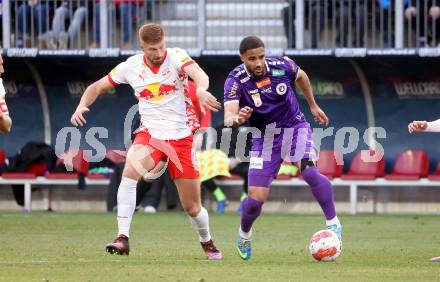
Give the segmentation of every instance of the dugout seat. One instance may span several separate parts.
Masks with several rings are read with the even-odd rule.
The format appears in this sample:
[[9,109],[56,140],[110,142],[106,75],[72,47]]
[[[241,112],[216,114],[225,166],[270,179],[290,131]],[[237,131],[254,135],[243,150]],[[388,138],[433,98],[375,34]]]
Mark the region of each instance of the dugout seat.
[[84,150],[73,150],[71,151],[66,151],[57,161],[56,165],[58,166],[65,165],[65,161],[72,159],[73,172],[53,172],[49,173],[46,177],[48,179],[78,179],[79,174],[87,176],[89,168],[89,164],[87,160],[87,155]]
[[356,154],[352,160],[348,173],[341,176],[342,180],[373,180],[379,177],[383,177],[385,172],[385,162],[383,153],[379,161],[375,162],[371,162],[366,159],[365,160],[361,157],[363,156],[362,152],[364,152],[364,157],[369,157],[368,156],[372,157],[376,154],[380,154],[380,152],[371,150],[367,151],[360,151]]
[[385,176],[385,179],[390,180],[418,180],[423,177],[427,177],[429,173],[429,158],[427,152],[420,150],[406,150],[400,154],[395,161],[392,173]]
[[0,149],[0,167],[5,167],[6,165],[6,154],[4,150],[2,149]]
[[321,173],[328,177],[330,179],[341,176],[343,171],[343,159],[341,153],[337,151],[329,150],[322,150],[319,154],[319,158],[317,162],[317,167]]
[[47,172],[47,165],[43,162],[35,162],[37,163],[32,163],[27,166],[26,171],[22,172],[4,172],[2,175],[3,178],[8,179],[32,179],[37,177],[38,176],[44,176]]

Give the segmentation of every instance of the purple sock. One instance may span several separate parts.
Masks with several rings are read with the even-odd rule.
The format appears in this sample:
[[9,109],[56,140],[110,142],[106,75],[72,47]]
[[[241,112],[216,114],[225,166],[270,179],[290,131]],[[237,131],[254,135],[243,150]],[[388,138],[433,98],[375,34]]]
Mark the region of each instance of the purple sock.
[[313,195],[320,205],[324,213],[327,220],[334,218],[336,214],[334,203],[333,190],[332,186],[328,178],[321,174],[316,167],[307,167],[302,173],[303,178],[307,182],[311,189]]
[[241,225],[241,230],[244,232],[249,232],[253,224],[256,219],[261,213],[263,202],[256,200],[248,196],[243,202],[242,204]]

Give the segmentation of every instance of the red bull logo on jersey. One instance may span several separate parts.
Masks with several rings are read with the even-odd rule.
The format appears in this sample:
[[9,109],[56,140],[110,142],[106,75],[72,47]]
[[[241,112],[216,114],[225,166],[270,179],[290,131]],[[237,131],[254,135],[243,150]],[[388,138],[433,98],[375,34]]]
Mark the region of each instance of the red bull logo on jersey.
[[148,85],[147,86],[144,90],[140,92],[140,98],[143,98],[147,100],[156,101],[161,101],[165,96],[177,91],[177,89],[176,85],[167,84],[156,82],[158,83],[152,83]]

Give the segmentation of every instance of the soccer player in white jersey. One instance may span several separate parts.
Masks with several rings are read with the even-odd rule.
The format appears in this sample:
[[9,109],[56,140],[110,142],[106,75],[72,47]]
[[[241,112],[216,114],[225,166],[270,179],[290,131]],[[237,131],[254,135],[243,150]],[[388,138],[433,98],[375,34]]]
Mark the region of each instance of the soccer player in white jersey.
[[[408,126],[408,130],[410,133],[419,132],[440,132],[440,119],[431,122],[423,121],[415,121],[411,122]],[[436,262],[440,262],[440,255],[439,257],[435,257],[431,258],[431,261]]]
[[5,98],[6,92],[4,88],[1,76],[4,72],[3,61],[1,54],[0,55],[0,133],[9,133],[11,129],[12,123],[6,103]]
[[166,48],[164,40],[164,29],[158,24],[151,23],[143,26],[139,30],[140,45],[144,54],[134,55],[118,65],[107,75],[89,86],[86,90],[76,110],[71,119],[72,124],[76,126],[83,126],[86,122],[84,114],[89,111],[89,107],[100,94],[120,84],[129,84],[133,89],[138,100],[141,119],[141,127],[137,130],[133,145],[129,148],[121,182],[118,191],[118,210],[117,214],[118,234],[115,240],[106,246],[106,251],[112,254],[129,254],[129,231],[135,207],[136,197],[136,184],[138,179],[150,171],[162,160],[168,159],[168,168],[177,188],[182,206],[189,217],[198,234],[199,240],[208,259],[222,259],[222,254],[213,243],[209,229],[209,219],[207,211],[201,205],[199,173],[196,166],[192,144],[193,137],[187,121],[185,94],[187,90],[188,76],[195,82],[197,89],[197,94],[201,107],[217,111],[221,108],[221,104],[207,90],[209,86],[209,79],[205,72],[191,59],[185,51],[179,48]]

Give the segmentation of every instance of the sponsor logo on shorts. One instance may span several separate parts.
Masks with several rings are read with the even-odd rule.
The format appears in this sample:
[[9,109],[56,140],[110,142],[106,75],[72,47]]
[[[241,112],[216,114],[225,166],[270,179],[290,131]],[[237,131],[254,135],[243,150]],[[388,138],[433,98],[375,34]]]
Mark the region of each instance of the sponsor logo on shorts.
[[251,157],[250,161],[250,165],[249,168],[252,169],[263,169],[263,158],[261,157]]

